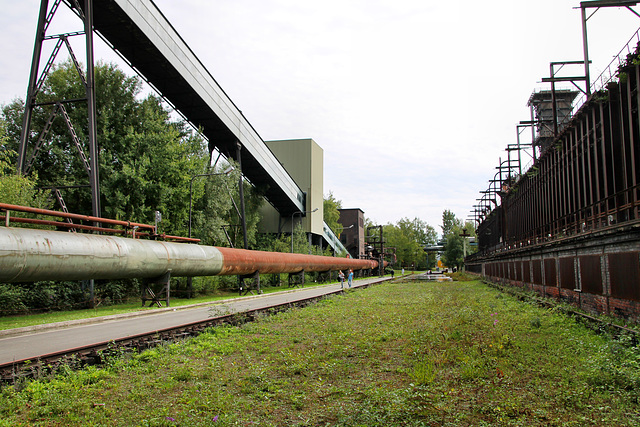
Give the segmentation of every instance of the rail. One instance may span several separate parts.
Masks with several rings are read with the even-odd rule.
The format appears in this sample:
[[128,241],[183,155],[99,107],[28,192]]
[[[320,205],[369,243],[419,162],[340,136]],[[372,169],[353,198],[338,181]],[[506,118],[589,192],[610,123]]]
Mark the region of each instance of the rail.
[[[590,85],[591,96],[600,90],[606,87],[607,84],[617,77],[619,68],[625,64],[628,56],[635,53],[637,48],[640,44],[640,27],[638,29],[625,45],[599,75],[593,81]],[[581,93],[576,99],[573,105],[571,114],[567,115],[560,125],[561,130],[568,125],[573,116],[577,114],[578,112],[587,101],[588,97],[586,93]]]
[[[285,311],[294,308],[302,308],[324,298],[344,293],[343,289],[329,288],[321,294],[275,304],[267,304],[261,307],[247,310],[239,310],[223,314],[216,314],[213,310],[207,319],[189,322],[150,331],[97,342],[87,345],[82,345],[45,354],[23,358],[6,362],[0,362],[0,383],[10,384],[21,378],[35,378],[49,371],[55,371],[61,367],[74,369],[89,365],[101,364],[108,360],[109,355],[126,352],[139,352],[157,345],[196,336],[209,328],[224,325],[238,325],[252,321],[263,316]],[[365,288],[375,283],[383,282],[390,279],[380,279],[373,282],[359,285],[358,288]]]
[[[145,237],[150,238],[195,243],[200,242],[200,239],[175,236],[164,234],[157,234],[157,230],[155,225],[97,217],[23,206],[4,203],[0,203],[0,212],[6,213],[0,217],[0,221],[4,223],[7,228],[12,222],[35,225],[59,227],[72,231],[76,231],[80,230],[94,232],[109,234],[116,234],[128,236],[135,238]],[[123,227],[124,228],[110,228],[99,225],[92,225],[82,224],[64,221],[56,221],[34,218],[26,218],[11,215],[11,212],[20,212],[29,214],[62,218],[69,221],[82,221],[87,223],[100,224]],[[137,230],[148,230],[148,232],[141,232]]]

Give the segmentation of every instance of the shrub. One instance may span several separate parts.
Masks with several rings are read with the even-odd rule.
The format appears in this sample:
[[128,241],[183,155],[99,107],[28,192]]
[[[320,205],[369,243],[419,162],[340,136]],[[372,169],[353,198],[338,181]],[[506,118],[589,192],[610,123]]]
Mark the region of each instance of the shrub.
[[0,315],[4,315],[21,314],[29,310],[22,300],[22,289],[20,286],[12,284],[0,284]]

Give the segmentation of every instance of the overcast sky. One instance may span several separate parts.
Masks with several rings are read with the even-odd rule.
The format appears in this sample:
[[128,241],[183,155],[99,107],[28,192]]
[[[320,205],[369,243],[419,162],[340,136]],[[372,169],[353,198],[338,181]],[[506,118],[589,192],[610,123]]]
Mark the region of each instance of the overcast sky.
[[[324,194],[332,192],[345,208],[361,208],[376,224],[394,223],[404,217],[419,217],[440,231],[442,210],[449,209],[464,221],[494,173],[500,157],[506,158],[505,146],[516,143],[516,123],[530,118],[527,102],[534,89],[549,89],[539,81],[549,75],[549,62],[583,59],[580,9],[578,0],[538,0],[534,2],[507,0],[470,0],[448,1],[414,0],[154,0],[157,5],[264,140],[312,138],[324,149]],[[40,2],[36,0],[5,2],[0,19],[0,35],[3,41],[0,58],[0,104],[25,96]],[[599,9],[587,22],[593,77],[600,73],[640,27],[640,19],[624,8]],[[97,39],[96,58],[117,62],[115,56]],[[566,69],[566,75],[579,75],[583,68]],[[62,28],[70,18],[61,16],[56,24]],[[530,141],[529,132],[522,141]]]

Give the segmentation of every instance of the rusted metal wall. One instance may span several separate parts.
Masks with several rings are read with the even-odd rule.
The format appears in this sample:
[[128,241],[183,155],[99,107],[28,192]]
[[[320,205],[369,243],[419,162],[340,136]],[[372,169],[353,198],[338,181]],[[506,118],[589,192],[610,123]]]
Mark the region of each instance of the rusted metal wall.
[[[558,298],[578,306],[589,312],[613,315],[640,322],[640,229],[640,225],[629,225],[615,231],[603,232],[589,236],[578,236],[551,244],[545,243],[515,250],[501,252],[490,257],[475,260],[476,269],[481,271],[486,279],[528,289],[550,297]],[[522,268],[522,274],[517,273]]]
[[501,203],[478,226],[479,252],[466,259],[466,264],[489,279],[526,287],[545,295],[561,298],[593,312],[611,314],[640,320],[640,100],[638,93],[640,78],[640,62],[637,50],[619,70],[618,81],[608,83],[607,87],[592,94],[557,137],[542,153],[532,168],[510,187],[500,192]]
[[611,295],[616,298],[636,301],[640,301],[640,268],[640,254],[637,252],[624,252],[620,253],[607,254],[608,268],[611,290]]
[[637,85],[640,80],[640,64],[637,53],[627,58],[627,64],[620,68],[618,81],[609,83],[606,88],[592,94],[554,141],[545,149],[536,162],[514,185],[500,193],[501,203],[478,227],[479,251],[485,253],[505,248],[512,249],[586,233],[640,220],[640,108]]

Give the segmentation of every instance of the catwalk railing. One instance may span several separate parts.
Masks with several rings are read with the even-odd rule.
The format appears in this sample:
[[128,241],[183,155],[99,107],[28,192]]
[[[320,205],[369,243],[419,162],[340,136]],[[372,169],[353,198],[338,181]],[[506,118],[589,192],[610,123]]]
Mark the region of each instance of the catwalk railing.
[[581,107],[551,145],[541,155],[536,163],[513,185],[500,192],[500,209],[495,209],[478,227],[481,253],[519,247],[616,226],[640,219],[640,100],[638,96],[638,83],[640,79],[640,61],[637,53],[627,55],[626,62],[618,67],[617,81],[608,81],[606,88],[594,93]]

